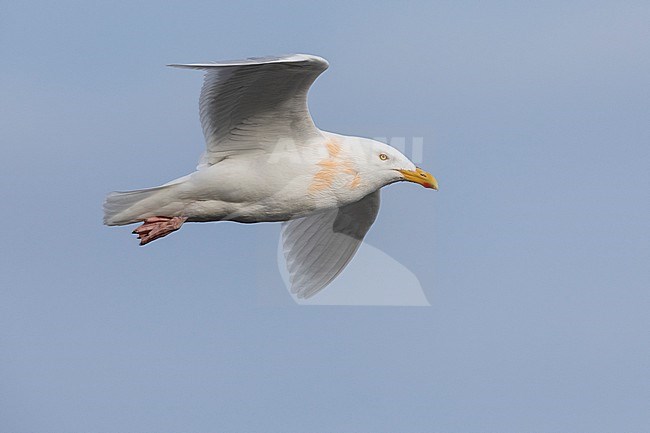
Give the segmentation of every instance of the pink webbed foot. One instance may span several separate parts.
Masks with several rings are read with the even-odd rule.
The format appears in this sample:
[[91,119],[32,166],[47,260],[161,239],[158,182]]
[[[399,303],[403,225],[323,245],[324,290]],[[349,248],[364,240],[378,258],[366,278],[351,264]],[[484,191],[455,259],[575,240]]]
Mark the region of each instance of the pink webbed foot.
[[146,244],[152,241],[163,237],[179,229],[187,219],[187,217],[151,217],[144,220],[143,224],[134,230],[133,233],[137,235],[141,246]]

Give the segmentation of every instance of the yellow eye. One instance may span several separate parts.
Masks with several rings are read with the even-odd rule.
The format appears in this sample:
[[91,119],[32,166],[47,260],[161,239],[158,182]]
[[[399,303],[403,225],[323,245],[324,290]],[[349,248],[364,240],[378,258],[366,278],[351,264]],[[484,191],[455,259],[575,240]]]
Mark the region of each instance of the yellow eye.
[[387,160],[388,158],[388,156],[384,153],[380,153],[379,156],[380,159],[383,160]]

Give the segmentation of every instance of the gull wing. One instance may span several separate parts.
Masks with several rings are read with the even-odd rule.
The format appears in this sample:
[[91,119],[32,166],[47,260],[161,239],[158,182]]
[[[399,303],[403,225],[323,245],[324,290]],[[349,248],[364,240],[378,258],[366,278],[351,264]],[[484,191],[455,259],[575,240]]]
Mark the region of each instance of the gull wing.
[[367,232],[373,223],[379,210],[380,194],[378,190],[358,201],[340,208],[323,211],[309,216],[285,222],[282,228],[282,242],[291,284],[291,292],[302,298],[309,298],[327,286],[335,277],[339,275],[355,254]]
[[271,152],[277,143],[290,141],[294,146],[307,145],[311,140],[321,137],[320,131],[315,127],[307,108],[307,93],[313,82],[328,66],[327,61],[317,56],[297,54],[289,56],[254,58],[210,64],[173,64],[168,66],[202,70],[206,72],[199,102],[201,123],[206,142],[206,150],[198,166],[211,165],[231,155],[251,151]]

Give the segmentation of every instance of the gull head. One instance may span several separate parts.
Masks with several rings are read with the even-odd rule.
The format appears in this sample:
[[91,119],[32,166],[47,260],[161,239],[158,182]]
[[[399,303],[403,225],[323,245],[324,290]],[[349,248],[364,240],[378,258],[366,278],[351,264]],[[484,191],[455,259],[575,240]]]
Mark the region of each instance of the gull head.
[[357,149],[357,158],[362,158],[363,176],[378,188],[395,182],[406,181],[419,184],[426,188],[438,190],[438,183],[434,176],[422,169],[418,167],[397,149],[384,143],[375,140],[363,139],[363,144],[352,147]]

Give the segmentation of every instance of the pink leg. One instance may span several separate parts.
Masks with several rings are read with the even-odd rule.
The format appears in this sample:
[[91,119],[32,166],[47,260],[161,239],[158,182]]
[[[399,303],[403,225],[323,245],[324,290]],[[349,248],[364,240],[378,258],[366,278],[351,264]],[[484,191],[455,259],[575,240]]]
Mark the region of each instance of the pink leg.
[[163,237],[179,229],[187,219],[187,217],[151,217],[144,220],[143,224],[134,230],[132,234],[137,234],[141,246],[146,244],[152,241]]

